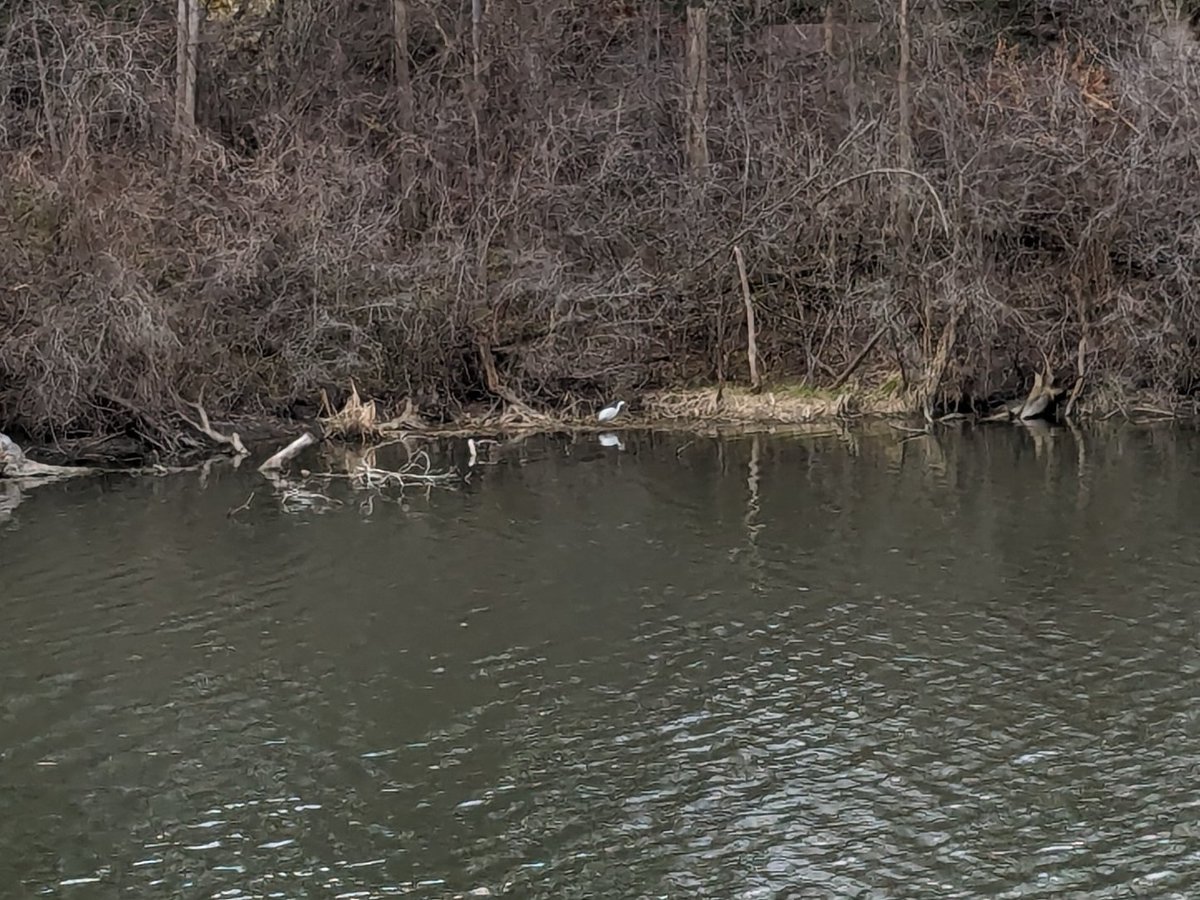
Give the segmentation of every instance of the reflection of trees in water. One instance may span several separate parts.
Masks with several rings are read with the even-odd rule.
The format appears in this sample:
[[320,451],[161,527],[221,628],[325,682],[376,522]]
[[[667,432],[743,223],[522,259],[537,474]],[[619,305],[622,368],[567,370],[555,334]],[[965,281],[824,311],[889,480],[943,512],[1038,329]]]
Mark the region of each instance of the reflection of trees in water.
[[747,483],[748,493],[745,520],[744,518],[751,569],[756,573],[753,588],[760,591],[761,585],[757,573],[761,573],[763,565],[757,542],[757,536],[763,525],[759,522],[760,506],[759,488],[760,474],[760,460],[762,436],[757,433],[751,437],[750,455],[748,464]]
[[23,494],[19,486],[14,482],[0,480],[0,524],[5,524],[11,520],[17,508],[23,500]]
[[[838,841],[884,855],[897,828],[945,814],[919,773],[954,771],[1001,786],[1011,772],[980,765],[977,708],[1018,728],[1036,702],[1069,712],[1081,684],[1097,698],[1116,644],[1141,642],[1146,632],[1125,626],[1150,605],[1179,627],[1139,658],[1189,675],[1200,668],[1200,653],[1177,636],[1196,620],[1187,562],[1195,556],[1196,438],[1176,430],[947,428],[917,440],[747,437],[733,441],[629,435],[623,455],[587,442],[506,447],[470,489],[363,526],[354,510],[309,527],[230,528],[223,516],[245,486],[174,479],[113,487],[134,502],[101,503],[101,484],[64,487],[77,502],[50,526],[42,490],[16,538],[47,547],[55,578],[82,577],[122,559],[129,598],[94,620],[92,589],[71,616],[89,635],[55,651],[57,664],[84,672],[87,660],[126,672],[120,636],[145,660],[125,679],[87,678],[93,701],[61,736],[38,730],[38,740],[114,749],[102,763],[79,757],[101,784],[152,786],[145,824],[116,804],[90,808],[88,855],[163,857],[143,876],[205,888],[277,888],[370,889],[405,878],[446,877],[447,891],[514,882],[514,893],[575,894],[591,886],[631,896],[656,883],[695,895],[731,896],[749,884],[852,875]],[[0,522],[24,499],[16,485],[0,482]],[[302,580],[312,603],[285,600]],[[247,864],[245,878],[214,868],[215,864]],[[352,577],[326,560],[355,559]],[[221,524],[198,541],[196,522]],[[387,857],[378,869],[351,866]]]

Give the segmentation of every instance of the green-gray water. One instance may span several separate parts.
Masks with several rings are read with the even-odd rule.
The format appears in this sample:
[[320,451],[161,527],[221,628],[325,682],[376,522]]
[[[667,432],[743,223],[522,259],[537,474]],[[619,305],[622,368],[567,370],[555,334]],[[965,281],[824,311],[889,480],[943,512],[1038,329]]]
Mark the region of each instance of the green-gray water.
[[[519,897],[1182,897],[1200,894],[1200,705],[1200,440],[1193,433],[1122,430],[1086,437],[1000,428],[901,443],[899,437],[695,439],[627,434],[623,451],[587,437],[507,448],[462,491],[407,492],[403,506],[331,486],[342,507],[286,514],[254,471],[83,482],[42,487],[9,504],[0,528],[0,897],[450,897],[472,891]],[[254,490],[251,508],[227,517]]]

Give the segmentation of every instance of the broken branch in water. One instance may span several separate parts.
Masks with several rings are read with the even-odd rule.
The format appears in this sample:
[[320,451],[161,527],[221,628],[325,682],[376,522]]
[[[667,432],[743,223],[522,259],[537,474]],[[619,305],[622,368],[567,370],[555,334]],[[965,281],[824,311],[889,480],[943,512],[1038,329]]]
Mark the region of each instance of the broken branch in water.
[[[356,464],[347,466],[347,472],[311,472],[302,470],[299,478],[288,478],[280,470],[285,463],[319,440],[310,432],[306,432],[263,463],[259,470],[273,484],[282,509],[286,512],[305,510],[321,511],[330,507],[343,505],[341,501],[309,488],[310,481],[323,480],[346,479],[356,488],[378,492],[388,487],[422,486],[428,488],[436,486],[449,487],[463,479],[457,471],[434,471],[428,453],[423,450],[410,452],[404,465],[394,470],[381,468],[373,463],[374,447]],[[369,514],[374,505],[369,504],[359,507]],[[400,443],[408,450],[405,440],[395,440],[386,443]]]
[[252,491],[247,499],[240,505],[230,509],[227,513],[227,517],[231,518],[241,511],[248,510],[255,495],[255,491]]
[[388,470],[371,464],[364,460],[352,471],[343,475],[339,473],[328,473],[320,477],[345,477],[361,487],[370,488],[379,488],[391,486],[402,487],[417,484],[430,485],[439,484],[444,485],[461,480],[461,476],[455,471],[436,472],[432,470],[432,463],[429,456],[423,449],[413,454],[405,465],[395,470]]
[[893,422],[888,422],[889,427],[909,435],[916,436],[924,436],[933,434],[930,424],[922,428],[915,428],[898,424]]
[[273,455],[260,465],[259,471],[264,473],[277,471],[306,448],[318,442],[316,436],[310,432],[306,432]]
[[324,508],[343,506],[342,501],[308,489],[292,485],[282,479],[277,479],[277,484],[281,489],[280,504],[285,512],[291,512],[307,509],[320,511]]

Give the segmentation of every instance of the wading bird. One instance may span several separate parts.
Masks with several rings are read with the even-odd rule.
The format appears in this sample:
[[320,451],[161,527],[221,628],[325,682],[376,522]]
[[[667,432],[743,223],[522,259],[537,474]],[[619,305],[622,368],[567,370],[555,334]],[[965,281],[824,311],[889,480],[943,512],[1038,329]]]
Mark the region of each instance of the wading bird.
[[621,400],[615,404],[604,408],[598,414],[597,419],[601,422],[608,422],[614,420],[622,410],[625,405],[625,401]]

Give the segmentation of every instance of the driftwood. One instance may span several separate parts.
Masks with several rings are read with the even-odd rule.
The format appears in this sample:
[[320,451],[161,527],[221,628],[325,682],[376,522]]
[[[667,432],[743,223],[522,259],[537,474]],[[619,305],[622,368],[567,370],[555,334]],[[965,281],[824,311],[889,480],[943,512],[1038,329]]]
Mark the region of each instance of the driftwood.
[[51,480],[95,473],[100,470],[89,467],[81,467],[61,466],[39,463],[28,458],[18,444],[0,432],[0,478],[13,479],[40,479]]
[[[464,477],[454,470],[434,472],[429,455],[423,449],[414,453],[403,439],[386,442],[361,453],[350,453],[356,462],[346,460],[344,472],[300,470],[296,477],[282,472],[284,465],[304,450],[322,440],[311,432],[306,432],[271,457],[259,467],[259,471],[272,486],[281,508],[288,513],[307,511],[320,512],[345,505],[343,501],[311,487],[312,483],[346,479],[355,490],[368,492],[359,505],[361,511],[370,516],[377,497],[383,497],[384,490],[419,486],[428,489],[438,486],[451,487],[464,481]],[[408,452],[408,459],[398,470],[379,468],[374,462],[374,451],[389,444],[403,444]],[[244,503],[228,512],[229,518],[249,506],[254,494]],[[478,445],[472,441],[469,445],[474,465]]]
[[310,432],[306,432],[266,460],[259,468],[260,472],[273,472],[277,471],[306,448],[318,442],[316,436]]

